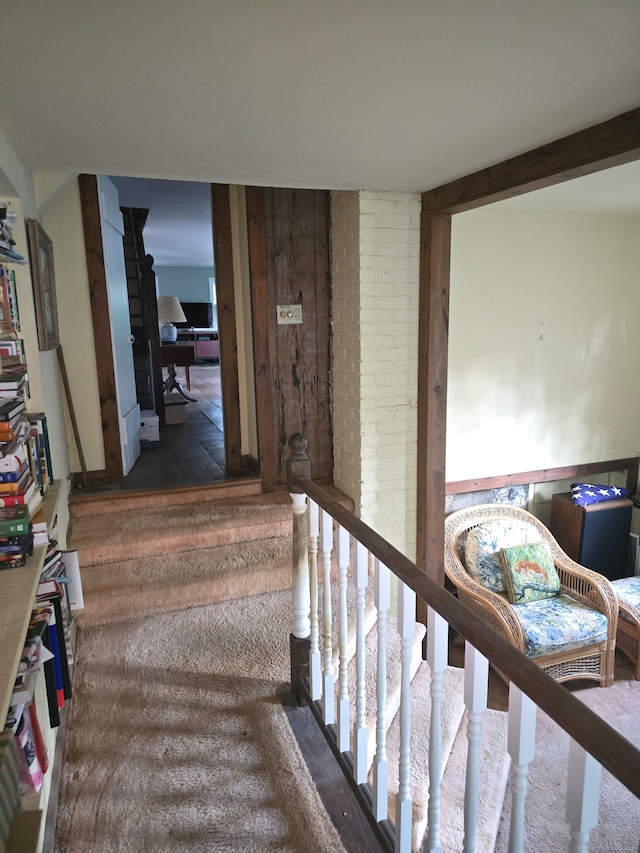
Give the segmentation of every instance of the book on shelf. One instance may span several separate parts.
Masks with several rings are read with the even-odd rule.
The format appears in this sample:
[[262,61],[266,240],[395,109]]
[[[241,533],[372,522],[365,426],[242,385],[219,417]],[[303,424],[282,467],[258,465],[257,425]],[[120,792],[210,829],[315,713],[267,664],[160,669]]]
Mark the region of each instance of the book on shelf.
[[53,607],[53,612],[49,620],[48,627],[51,637],[52,644],[55,648],[50,649],[57,658],[56,669],[59,673],[58,687],[60,707],[64,706],[64,701],[72,698],[72,688],[69,664],[69,652],[66,639],[69,620],[69,615],[67,607],[66,594],[60,583],[54,579],[40,581],[35,599],[40,603],[45,603]]
[[26,434],[29,424],[24,412],[20,412],[9,421],[0,421],[0,442],[11,441]]
[[[19,488],[5,492],[1,484],[0,487],[0,507],[8,507],[20,505],[29,505],[33,497],[39,490],[38,485],[31,475],[29,471],[23,488]],[[35,511],[31,510],[31,515],[35,514]]]
[[37,753],[34,736],[29,715],[23,711],[17,727],[15,736],[18,744],[18,755],[20,786],[20,795],[23,796],[39,792],[42,786],[44,775]]
[[30,519],[28,506],[23,506],[3,507],[0,508],[0,537],[16,535],[25,535],[31,532]]
[[39,672],[39,668],[35,667],[26,672],[19,674],[15,681],[11,701],[11,705],[21,704],[25,704],[33,700],[34,693],[37,679]]
[[27,413],[28,420],[37,431],[38,441],[41,457],[43,461],[43,469],[46,473],[49,484],[53,484],[54,480],[49,437],[46,414],[42,412]]
[[84,608],[83,590],[77,551],[73,550],[66,550],[62,552],[66,576],[68,579],[67,591],[70,611],[81,610]]
[[58,678],[61,685],[61,675],[58,663],[58,675],[56,671],[56,657],[51,638],[53,632],[48,624],[43,636],[42,642],[51,655],[43,664],[47,701],[49,724],[51,728],[56,728],[61,724],[59,699],[64,697],[58,690]]
[[15,813],[19,807],[19,781],[18,758],[14,734],[11,728],[0,731],[0,849],[2,849],[9,835],[11,824]]
[[43,604],[35,607],[32,611],[21,657],[18,667],[18,672],[26,671],[37,657],[39,644],[41,643],[46,628],[54,606],[50,604]]
[[8,398],[8,399],[0,401],[0,421],[9,421],[18,414],[25,410],[25,401],[17,398]]
[[5,448],[3,453],[0,457],[0,473],[18,472],[22,472],[29,461],[27,443],[18,439],[10,443],[11,448]]
[[17,478],[12,476],[12,480],[5,479],[5,475],[0,474],[0,491],[3,495],[18,492],[25,489],[31,474],[29,469],[25,469]]

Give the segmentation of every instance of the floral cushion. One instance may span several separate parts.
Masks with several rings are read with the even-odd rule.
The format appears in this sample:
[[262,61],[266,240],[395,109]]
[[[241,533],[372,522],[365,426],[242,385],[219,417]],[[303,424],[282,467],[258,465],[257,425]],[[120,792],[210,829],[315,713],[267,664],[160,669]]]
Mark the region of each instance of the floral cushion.
[[528,657],[534,658],[551,653],[563,652],[601,642],[607,639],[607,617],[598,611],[589,608],[564,594],[554,597],[523,604],[513,609],[523,628],[526,643],[525,652]]
[[540,532],[534,525],[528,522],[506,517],[484,523],[470,530],[467,536],[465,546],[465,563],[469,575],[486,588],[499,594],[506,594],[506,586],[500,552],[503,548],[532,543],[540,541]]
[[516,605],[551,597],[557,595],[560,591],[560,582],[549,545],[545,541],[532,544],[515,546],[502,549],[501,554],[505,572],[505,579],[509,601]]
[[[619,600],[627,605],[640,609],[640,577],[633,576],[619,579],[611,582],[617,596]],[[624,619],[625,614],[622,610],[620,614]]]

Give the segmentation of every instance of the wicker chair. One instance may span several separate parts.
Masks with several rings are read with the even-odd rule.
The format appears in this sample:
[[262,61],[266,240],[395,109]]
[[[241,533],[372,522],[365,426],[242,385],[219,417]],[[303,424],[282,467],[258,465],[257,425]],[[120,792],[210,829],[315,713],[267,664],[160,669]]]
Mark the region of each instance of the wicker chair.
[[[615,593],[609,581],[602,575],[579,565],[567,556],[541,521],[526,511],[511,505],[492,504],[471,507],[453,512],[445,519],[445,573],[456,589],[459,599],[512,644],[530,657],[555,680],[590,679],[598,681],[602,687],[613,683],[616,634],[618,619],[618,604]],[[518,610],[529,605],[512,605],[505,596],[486,588],[468,573],[465,560],[465,548],[468,532],[490,521],[502,521],[508,528],[511,518],[515,524],[527,522],[535,528],[534,537],[549,545],[561,586],[560,595],[555,599],[546,599],[570,607],[574,606],[564,596],[606,616],[606,626],[601,625],[597,638],[585,636],[578,648],[571,647],[572,643],[561,644],[541,654],[527,649],[527,637],[520,620]],[[540,613],[546,602],[535,602]],[[596,618],[593,613],[587,613],[586,617]]]
[[635,679],[640,681],[640,577],[630,577],[613,581],[612,585],[619,601],[619,616],[617,634],[617,646],[631,661],[635,667]]

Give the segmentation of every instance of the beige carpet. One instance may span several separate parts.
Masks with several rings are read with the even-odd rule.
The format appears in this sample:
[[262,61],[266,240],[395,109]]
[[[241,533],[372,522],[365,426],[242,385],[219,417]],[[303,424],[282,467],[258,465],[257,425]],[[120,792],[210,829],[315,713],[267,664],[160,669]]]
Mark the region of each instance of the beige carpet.
[[292,547],[291,536],[233,544],[210,549],[146,556],[135,559],[82,567],[81,572],[86,606],[79,619],[83,626],[96,625],[198,606],[239,597],[291,588],[292,568]]
[[223,851],[344,851],[343,846],[320,801],[276,695],[279,687],[288,680],[290,593],[281,592],[80,630],[56,837],[56,853]]
[[81,517],[73,520],[68,546],[78,551],[80,566],[87,566],[149,556],[208,548],[245,541],[291,535],[292,526],[291,502],[287,493],[272,495],[178,505],[172,508],[162,507],[140,508],[132,511]]
[[[569,736],[545,714],[538,710],[536,733],[536,755],[530,767],[529,786],[525,810],[526,820],[525,853],[565,853],[569,848],[569,830],[564,816],[567,784],[566,771],[569,743]],[[589,848],[590,853],[637,853],[640,840],[640,802],[608,772],[602,771],[602,792],[598,824],[591,834]],[[640,681],[616,681],[611,688],[594,687],[577,691],[576,695],[613,727],[635,745],[640,747]],[[508,822],[511,791],[507,791],[507,806],[502,818],[495,849],[496,853],[506,853],[508,846]]]

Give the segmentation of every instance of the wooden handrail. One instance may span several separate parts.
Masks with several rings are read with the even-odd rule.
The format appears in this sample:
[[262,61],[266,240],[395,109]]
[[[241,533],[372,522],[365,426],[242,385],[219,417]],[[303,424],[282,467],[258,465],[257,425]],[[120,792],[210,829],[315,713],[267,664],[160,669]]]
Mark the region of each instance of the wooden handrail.
[[636,796],[640,798],[640,751],[566,689],[555,681],[533,662],[508,643],[454,596],[425,573],[414,563],[344,507],[310,479],[292,476],[289,483],[291,490],[305,493],[324,509],[425,602],[437,612],[458,632],[467,639],[490,661],[499,661],[500,671],[512,681],[572,737]]

